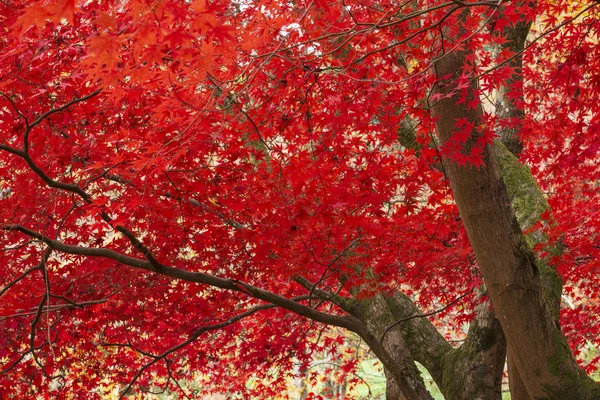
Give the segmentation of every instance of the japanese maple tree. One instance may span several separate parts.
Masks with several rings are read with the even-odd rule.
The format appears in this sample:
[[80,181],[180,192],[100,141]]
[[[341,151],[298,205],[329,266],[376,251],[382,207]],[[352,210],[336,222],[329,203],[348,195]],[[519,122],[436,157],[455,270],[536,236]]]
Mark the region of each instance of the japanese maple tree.
[[[189,398],[199,394],[182,383],[210,380],[204,391],[221,391],[233,397],[271,398],[283,392],[286,377],[306,367],[316,351],[336,352],[335,339],[318,339],[329,326],[357,333],[385,367],[388,399],[431,399],[415,363],[423,364],[447,399],[500,399],[505,360],[513,399],[599,399],[600,387],[588,376],[599,360],[577,358],[584,346],[599,343],[600,170],[599,166],[600,20],[597,1],[357,1],[133,0],[129,1],[9,0],[0,3],[0,260],[0,388],[13,398],[100,398],[116,387],[122,397],[160,386]],[[441,331],[469,326],[459,346]],[[345,359],[341,369],[351,372],[357,362]]]

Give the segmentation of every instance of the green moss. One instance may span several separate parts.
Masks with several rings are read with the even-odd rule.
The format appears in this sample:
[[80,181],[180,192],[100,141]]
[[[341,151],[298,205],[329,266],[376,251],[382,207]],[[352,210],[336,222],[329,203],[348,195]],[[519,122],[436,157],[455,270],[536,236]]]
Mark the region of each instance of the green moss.
[[552,375],[557,376],[561,375],[562,370],[562,366],[569,361],[570,356],[570,350],[565,346],[567,345],[557,344],[555,351],[548,361],[548,368]]
[[554,320],[558,323],[560,315],[560,306],[563,282],[556,270],[548,266],[545,260],[539,259],[537,261],[539,273],[547,304]]
[[462,368],[464,359],[470,359],[471,355],[465,353],[463,349],[454,349],[446,354],[443,365],[443,383],[441,387],[443,393],[445,397],[450,399],[458,397],[457,395],[465,391],[463,386],[466,382],[464,374],[466,368]]
[[414,127],[408,122],[404,121],[403,122],[398,130],[398,140],[400,144],[406,148],[410,149],[419,150],[419,146],[416,140],[416,136]]
[[444,356],[443,363],[443,383],[440,387],[446,399],[465,399],[465,392],[472,398],[491,399],[491,393],[494,393],[494,388],[490,386],[486,379],[493,372],[486,358],[481,356],[498,344],[499,335],[501,336],[499,325],[495,328],[480,325],[474,320],[469,330],[468,338],[460,348],[449,350]]
[[600,399],[600,386],[580,369],[570,369],[572,355],[566,342],[558,331],[555,338],[555,351],[548,361],[548,367],[551,374],[560,378],[562,384],[558,386],[549,386],[545,390],[549,399],[562,399],[595,400]]
[[[539,188],[528,167],[522,164],[518,160],[499,140],[495,142],[495,151],[502,176],[506,186],[516,218],[522,230],[526,230],[532,227],[542,214],[549,207],[545,198]],[[562,282],[557,271],[549,266],[545,260],[539,258],[533,261],[541,280],[546,302],[554,319],[558,324],[560,308],[560,301],[562,290]],[[526,245],[530,250],[538,244],[546,240],[541,232],[531,232],[524,236]]]
[[[541,215],[548,207],[547,202],[534,179],[528,167],[520,163],[517,159],[501,142],[497,141],[495,146],[496,150],[496,155],[503,179],[505,183],[512,206],[520,226],[525,230],[530,228],[539,219]],[[542,238],[534,234],[529,234],[526,238],[530,246],[537,244]]]

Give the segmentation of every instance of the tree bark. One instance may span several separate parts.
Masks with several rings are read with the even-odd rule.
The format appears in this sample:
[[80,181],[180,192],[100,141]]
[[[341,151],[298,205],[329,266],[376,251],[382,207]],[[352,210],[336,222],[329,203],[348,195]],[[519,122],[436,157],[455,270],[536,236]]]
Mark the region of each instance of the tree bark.
[[392,329],[383,335],[387,327],[394,322],[382,295],[378,295],[373,298],[361,303],[359,307],[354,307],[354,312],[365,325],[366,330],[358,333],[384,365],[387,382],[387,389],[391,392],[386,395],[388,399],[427,400],[433,398],[426,388],[421,375],[414,361],[413,355],[408,347],[403,334],[400,329]]
[[[517,220],[522,230],[529,230],[537,222],[544,211],[548,210],[549,206],[528,168],[520,163],[517,158],[501,143],[496,143],[497,159],[503,179],[507,188],[508,195]],[[557,325],[559,324],[560,306],[560,301],[562,290],[562,283],[557,271],[551,267],[541,258],[538,262],[541,278],[541,282],[546,302],[551,314]],[[507,359],[509,382],[512,400],[530,400],[517,366],[515,364],[514,355],[509,347]],[[538,244],[545,241],[542,232],[531,232],[524,236],[530,250]]]
[[513,26],[507,27],[504,31],[507,40],[501,49],[508,49],[516,55],[508,64],[514,71],[513,76],[503,85],[498,90],[496,101],[496,114],[499,120],[507,123],[504,128],[500,130],[499,135],[503,144],[514,154],[518,157],[522,150],[522,143],[519,136],[520,126],[520,122],[524,116],[524,111],[522,107],[514,105],[515,103],[508,94],[516,90],[521,94],[523,81],[522,74],[522,57],[521,52],[523,51],[526,38],[529,32],[532,22],[530,21],[519,21]]
[[[600,388],[578,366],[547,305],[541,283],[538,263],[534,255],[528,247],[512,210],[506,187],[500,174],[494,146],[487,145],[483,154],[484,167],[459,166],[451,160],[447,160],[447,172],[458,208],[501,325],[511,349],[515,364],[530,396],[537,399],[600,399]],[[479,126],[482,121],[482,108],[480,103],[475,107],[466,106],[476,101],[476,82],[472,82],[467,100],[460,103],[457,94],[451,95],[454,84],[445,82],[438,91],[445,96],[434,106],[434,112],[437,117],[437,131],[443,146],[452,136],[457,120],[462,119]],[[456,80],[466,63],[467,51],[459,50],[441,56],[435,67],[438,78],[449,76]],[[471,139],[466,143],[464,151],[469,153],[479,134],[474,129]]]
[[502,378],[506,355],[506,341],[498,320],[491,309],[489,301],[478,305],[476,318],[470,325],[466,341],[457,349],[447,355],[444,361],[444,386],[443,394],[447,400],[500,400],[502,396]]
[[385,374],[386,378],[386,400],[406,400],[406,397],[402,395],[402,393],[393,376],[387,369],[384,369]]
[[[389,297],[379,296],[357,302],[350,312],[368,327],[370,334],[362,337],[384,364],[387,381],[387,399],[408,398],[396,382],[397,371],[392,363],[384,361],[410,356],[413,366],[415,361],[421,363],[429,372],[443,394],[446,400],[501,400],[501,382],[504,365],[506,344],[499,323],[487,303],[478,308],[476,321],[471,325],[465,344],[454,350],[426,317],[406,318],[422,314],[407,296],[399,292]],[[421,380],[420,373],[415,367],[409,373]],[[397,325],[393,324],[401,319],[407,319]],[[382,335],[384,346],[380,345]],[[404,356],[397,351],[405,352]],[[399,364],[403,361],[399,360],[395,364]]]
[[507,369],[509,381],[509,385],[511,397],[511,400],[531,400],[531,398],[527,392],[525,385],[523,381],[516,365],[514,356],[509,346],[507,350]]

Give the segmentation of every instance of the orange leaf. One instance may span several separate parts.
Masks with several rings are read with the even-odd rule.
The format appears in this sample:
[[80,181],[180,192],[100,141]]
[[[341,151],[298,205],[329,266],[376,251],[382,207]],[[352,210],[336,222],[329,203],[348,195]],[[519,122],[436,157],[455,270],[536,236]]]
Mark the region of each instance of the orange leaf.
[[56,5],[52,7],[54,11],[50,19],[52,22],[59,23],[64,17],[68,22],[72,24],[73,20],[74,11],[75,7],[74,0],[60,0]]
[[44,28],[46,23],[51,15],[47,8],[41,6],[37,4],[35,4],[27,9],[24,14],[19,17],[13,26],[13,28],[21,28],[19,35],[21,35],[31,28],[32,26],[36,26],[40,32]]

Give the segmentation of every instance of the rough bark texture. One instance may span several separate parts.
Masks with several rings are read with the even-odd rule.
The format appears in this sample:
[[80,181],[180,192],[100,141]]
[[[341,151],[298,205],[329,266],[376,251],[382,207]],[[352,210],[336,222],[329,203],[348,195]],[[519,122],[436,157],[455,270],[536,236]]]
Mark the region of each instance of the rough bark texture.
[[386,382],[386,400],[405,400],[407,397],[403,396],[392,374],[385,370]]
[[[427,318],[408,318],[422,313],[409,297],[398,292],[389,297],[379,296],[372,299],[357,301],[342,306],[367,326],[371,340],[380,339],[382,332],[395,322],[405,319],[391,330],[394,342],[402,335],[401,346],[394,347],[409,353],[412,360],[420,363],[427,369],[447,400],[501,399],[501,383],[506,351],[506,342],[498,320],[487,303],[478,307],[476,320],[470,327],[467,338],[463,345],[456,349],[448,343]],[[496,158],[501,176],[507,187],[507,193],[516,215],[517,220],[522,229],[529,229],[549,206],[527,167],[523,166],[511,152],[500,143],[496,143]],[[540,260],[538,264],[544,296],[553,318],[557,322],[561,288],[557,273]],[[515,361],[509,352],[508,356],[511,397],[516,400],[531,400],[519,375],[515,368]],[[394,377],[393,365],[384,362],[387,380],[387,399],[405,399]],[[531,232],[524,238],[530,249],[545,238],[539,233]],[[396,352],[377,356],[383,359],[397,359],[396,363],[404,362]],[[416,377],[419,372],[411,368]]]
[[490,304],[486,302],[478,307],[476,319],[470,325],[467,338],[461,347],[446,355],[444,362],[444,394],[446,399],[469,400],[501,400],[502,375],[505,363],[506,347],[505,338],[495,314],[490,309]]
[[507,350],[507,368],[511,398],[511,400],[530,400],[531,398],[527,392],[527,390],[516,365],[516,361],[509,346]]
[[[486,146],[483,157],[486,166],[479,169],[468,166],[461,167],[449,160],[447,169],[448,175],[459,210],[495,308],[513,355],[515,364],[531,397],[539,399],[600,399],[599,388],[578,366],[548,307],[543,290],[537,261],[527,244],[512,210],[506,187],[500,174],[494,146]],[[465,105],[472,101],[476,87],[474,82],[471,88],[471,98],[458,105],[458,96],[443,98],[434,108],[437,119],[438,134],[442,145],[450,139],[457,120],[463,118],[478,126],[481,122],[482,110],[480,105],[471,109]],[[466,62],[464,50],[444,55],[436,64],[437,77],[451,76],[457,78]],[[469,151],[478,133],[473,132],[473,136],[466,146],[465,151]],[[446,91],[453,85],[444,85],[440,92]]]
[[[513,26],[506,27],[504,31],[507,40],[501,49],[507,49],[516,55],[508,64],[514,71],[513,77],[500,87],[497,94],[496,107],[495,112],[501,122],[501,127],[499,134],[502,143],[507,149],[500,148],[502,155],[499,160],[502,175],[507,186],[512,205],[522,230],[529,229],[548,206],[546,201],[532,177],[529,170],[518,163],[518,158],[522,150],[522,143],[519,136],[520,122],[524,115],[524,110],[516,105],[511,96],[511,92],[517,91],[522,101],[522,51],[531,26],[531,21],[519,21]],[[508,347],[507,357],[509,384],[512,400],[530,400],[514,358],[513,351]],[[551,310],[558,315],[560,310],[560,302]],[[550,287],[545,286],[547,296],[552,291]],[[559,286],[557,294],[559,298],[563,286]],[[510,156],[510,152],[516,156],[513,160]],[[555,271],[548,271],[549,275],[553,273],[557,275]],[[529,242],[532,248],[533,243]],[[536,238],[530,235],[535,240]]]
[[[508,137],[515,138],[513,131],[513,135],[505,134],[501,136],[502,143],[496,143],[497,159],[501,174],[505,183],[510,201],[521,230],[529,230],[540,217],[543,212],[547,210],[549,206],[528,168],[520,163],[511,150],[503,145]],[[538,260],[538,266],[540,270],[541,281],[546,301],[557,326],[559,322],[560,310],[560,301],[562,290],[562,283],[557,271],[549,267],[544,260]],[[508,348],[507,357],[509,384],[512,400],[531,400],[517,366],[512,350]],[[531,250],[539,243],[546,241],[541,232],[531,232],[525,236],[528,245]]]
[[354,312],[359,320],[363,322],[369,331],[360,335],[383,364],[388,382],[387,387],[388,391],[387,398],[391,399],[400,394],[408,400],[419,399],[433,399],[425,387],[421,374],[416,365],[412,354],[400,329],[396,328],[390,330],[383,336],[385,329],[394,322],[393,316],[390,312],[382,295],[378,295],[373,298],[361,303],[360,307],[355,308]]
[[[397,383],[393,363],[382,361],[410,355],[411,359],[420,363],[427,369],[447,400],[499,400],[501,396],[501,382],[505,356],[505,340],[499,324],[488,304],[484,305],[478,309],[477,318],[470,328],[467,339],[461,347],[454,349],[442,336],[428,319],[423,317],[407,319],[421,313],[411,300],[401,292],[389,297],[379,296],[356,303],[352,310],[353,315],[365,323],[372,335],[363,337],[384,364],[387,379],[387,399],[410,398]],[[380,341],[384,331],[383,347],[376,343],[372,345],[369,340]],[[421,379],[417,367],[408,374],[417,376]],[[405,320],[389,329],[395,322]],[[400,355],[397,351],[405,351],[405,356]],[[395,364],[399,364],[403,360],[397,360]]]

